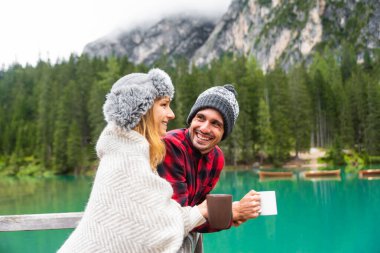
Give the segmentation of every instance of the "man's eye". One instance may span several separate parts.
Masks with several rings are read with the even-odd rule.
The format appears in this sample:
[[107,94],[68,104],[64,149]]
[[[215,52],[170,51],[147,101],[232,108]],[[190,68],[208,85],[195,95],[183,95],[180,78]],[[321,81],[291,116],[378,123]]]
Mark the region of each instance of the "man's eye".
[[213,125],[218,128],[221,128],[221,125],[218,123],[214,123]]

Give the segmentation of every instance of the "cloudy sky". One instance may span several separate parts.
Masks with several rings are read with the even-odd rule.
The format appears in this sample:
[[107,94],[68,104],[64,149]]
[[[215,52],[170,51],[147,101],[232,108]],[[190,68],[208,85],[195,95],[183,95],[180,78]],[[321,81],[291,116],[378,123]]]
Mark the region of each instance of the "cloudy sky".
[[139,24],[156,21],[167,15],[184,12],[219,17],[227,10],[232,0],[2,0],[0,6],[0,69],[6,67],[15,62],[25,65],[27,63],[34,65],[38,59],[46,60],[49,58],[53,64],[58,59],[67,59],[71,53],[80,54],[86,44],[108,34]]

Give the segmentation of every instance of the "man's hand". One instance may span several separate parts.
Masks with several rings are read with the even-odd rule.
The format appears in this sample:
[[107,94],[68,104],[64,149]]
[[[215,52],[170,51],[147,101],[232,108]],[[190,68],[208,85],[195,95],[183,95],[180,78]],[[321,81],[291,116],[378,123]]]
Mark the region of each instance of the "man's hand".
[[237,227],[244,223],[246,220],[240,220],[238,221],[233,221],[232,224],[233,226]]
[[261,200],[260,195],[259,193],[253,190],[251,190],[239,201],[237,201],[233,202],[232,208],[233,216],[233,224],[234,226],[238,226],[250,219],[256,218],[259,216],[259,212],[261,208],[261,203],[260,205]]

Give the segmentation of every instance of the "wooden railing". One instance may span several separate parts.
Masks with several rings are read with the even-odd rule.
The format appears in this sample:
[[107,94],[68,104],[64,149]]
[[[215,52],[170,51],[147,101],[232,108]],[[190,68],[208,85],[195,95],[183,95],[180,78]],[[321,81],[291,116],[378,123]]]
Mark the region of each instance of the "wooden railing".
[[11,231],[18,231],[41,230],[60,229],[75,228],[78,224],[81,218],[82,218],[83,212],[73,212],[69,213],[59,213],[39,214],[17,215],[8,215],[0,216],[0,232]]

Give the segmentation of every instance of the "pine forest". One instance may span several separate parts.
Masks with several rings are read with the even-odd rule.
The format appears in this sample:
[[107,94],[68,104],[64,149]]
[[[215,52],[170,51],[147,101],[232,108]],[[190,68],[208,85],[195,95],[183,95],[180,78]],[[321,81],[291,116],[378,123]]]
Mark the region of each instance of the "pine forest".
[[[315,54],[312,61],[299,63],[288,70],[277,68],[264,73],[253,58],[225,56],[204,67],[189,66],[188,61],[179,59],[174,64],[163,57],[153,65],[163,69],[171,76],[176,92],[171,106],[177,117],[169,125],[169,129],[186,127],[185,122],[188,113],[198,94],[212,86],[230,83],[237,89],[240,108],[240,114],[232,135],[220,145],[225,154],[227,165],[250,165],[255,162],[268,163],[280,166],[293,157],[289,156],[291,151],[295,154],[317,147],[327,149],[332,164],[344,164],[343,151],[349,150],[363,158],[368,163],[380,161],[380,57],[365,55],[363,62],[358,63],[353,49],[346,45],[340,53],[327,50]],[[48,61],[41,61],[35,66],[22,66],[16,64],[0,71],[0,175],[81,174],[96,168],[97,160],[95,149],[96,141],[105,124],[102,111],[105,96],[115,81],[124,75],[133,72],[147,72],[151,67],[129,63],[128,58],[113,58],[103,59],[72,55],[69,59],[52,64]]]

